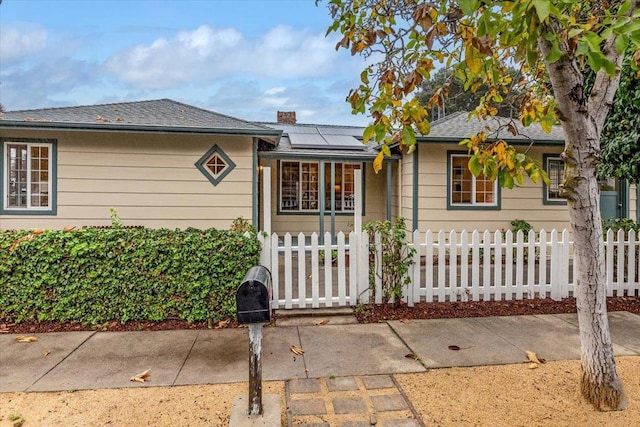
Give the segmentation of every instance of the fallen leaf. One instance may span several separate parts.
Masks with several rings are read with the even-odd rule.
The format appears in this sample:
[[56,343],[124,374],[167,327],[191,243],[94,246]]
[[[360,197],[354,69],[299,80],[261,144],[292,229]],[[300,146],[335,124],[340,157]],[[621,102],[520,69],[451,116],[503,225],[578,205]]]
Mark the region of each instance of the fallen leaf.
[[19,336],[15,338],[18,343],[28,343],[37,341],[39,339],[35,336]]
[[400,320],[400,322],[406,324],[410,323],[410,320],[405,318],[404,318]]
[[447,349],[455,351],[470,349],[474,347],[474,345],[467,346],[465,347],[461,347],[457,345],[451,345],[447,347],[449,348]]
[[526,353],[528,360],[535,363],[540,364],[544,363],[544,362],[540,360],[537,356],[535,352],[530,351],[526,351]]
[[130,381],[141,382],[145,382],[149,376],[149,372],[150,370],[148,369],[141,373],[136,375],[135,376],[130,378]]
[[419,359],[419,357],[414,353],[410,353],[405,355],[406,358],[409,358],[415,361],[418,361]]
[[229,322],[228,318],[227,320],[225,320],[219,321],[216,327],[216,329],[218,329],[223,328],[227,326]]
[[49,355],[51,352],[50,350],[45,350],[43,353],[43,354],[45,357]]
[[316,323],[316,325],[325,325],[330,322],[328,321],[330,320],[325,319],[323,320],[322,320]]
[[529,369],[537,369],[539,366],[539,364],[534,362],[530,362],[528,366]]
[[297,355],[301,355],[304,354],[304,350],[299,347],[295,345],[291,345],[290,348],[290,349],[293,353]]

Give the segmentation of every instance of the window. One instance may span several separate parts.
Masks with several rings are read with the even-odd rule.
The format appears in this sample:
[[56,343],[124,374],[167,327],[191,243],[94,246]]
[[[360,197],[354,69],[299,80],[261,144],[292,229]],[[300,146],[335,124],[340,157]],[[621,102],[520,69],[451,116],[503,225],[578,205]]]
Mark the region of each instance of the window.
[[472,207],[495,209],[499,209],[498,198],[499,198],[497,180],[491,181],[481,176],[475,178],[468,168],[468,163],[469,157],[465,154],[449,154],[449,166],[448,170],[449,184],[448,208],[452,209]]
[[196,166],[201,172],[214,186],[221,182],[225,176],[229,174],[234,169],[236,165],[224,152],[221,148],[215,145],[196,162]]
[[561,186],[564,176],[564,162],[559,156],[549,155],[544,155],[544,166],[549,178],[549,185],[543,184],[543,200],[544,204],[566,204],[566,200],[561,195]]
[[2,213],[32,213],[55,214],[55,198],[54,187],[55,183],[54,170],[54,161],[55,147],[53,142],[10,141],[5,139],[2,144],[3,169],[2,178]]
[[[324,210],[331,210],[331,163],[324,163],[324,197],[320,193],[320,173],[321,163],[315,162],[280,161],[280,211],[289,212],[319,211],[320,205],[324,198]],[[355,207],[355,170],[360,169],[361,164],[335,163],[335,171],[334,188],[335,196],[335,212],[346,212],[353,211]]]

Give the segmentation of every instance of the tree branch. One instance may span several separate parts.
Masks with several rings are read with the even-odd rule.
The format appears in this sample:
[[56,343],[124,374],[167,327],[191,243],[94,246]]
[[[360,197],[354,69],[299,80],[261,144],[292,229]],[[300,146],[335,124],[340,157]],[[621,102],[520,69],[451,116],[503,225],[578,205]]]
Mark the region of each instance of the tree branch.
[[[595,124],[599,134],[604,126],[606,118],[615,98],[615,94],[619,84],[624,53],[618,54],[615,48],[615,35],[613,34],[606,39],[602,50],[605,57],[616,65],[616,72],[615,76],[611,76],[602,70],[596,74],[595,81],[587,103],[589,115],[595,120]],[[631,8],[629,12],[629,16],[633,15],[640,6],[640,0],[634,0]]]

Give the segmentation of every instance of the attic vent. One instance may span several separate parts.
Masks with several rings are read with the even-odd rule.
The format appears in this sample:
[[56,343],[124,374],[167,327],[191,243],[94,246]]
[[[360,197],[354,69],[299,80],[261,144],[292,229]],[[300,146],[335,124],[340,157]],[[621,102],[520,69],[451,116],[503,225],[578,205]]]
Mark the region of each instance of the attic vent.
[[228,166],[226,162],[216,152],[206,163],[207,168],[210,170],[214,177],[218,177]]
[[227,175],[235,168],[235,164],[224,152],[221,148],[215,145],[197,161],[195,165],[206,178],[215,186]]

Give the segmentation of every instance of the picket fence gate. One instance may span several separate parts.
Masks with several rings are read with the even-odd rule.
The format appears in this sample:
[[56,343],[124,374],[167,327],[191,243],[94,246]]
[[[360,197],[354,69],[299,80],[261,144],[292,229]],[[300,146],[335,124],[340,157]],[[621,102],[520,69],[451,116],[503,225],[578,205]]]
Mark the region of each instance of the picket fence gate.
[[[408,236],[408,247],[415,250],[409,273],[410,282],[403,290],[404,300],[410,307],[419,302],[514,300],[529,298],[550,298],[558,300],[572,296],[575,288],[576,267],[573,261],[573,244],[568,231],[510,232],[468,231],[456,232],[416,231]],[[332,235],[326,232],[322,240],[317,233],[279,236],[275,233],[270,236],[260,235],[262,246],[261,263],[271,269],[273,285],[272,308],[278,309],[354,306],[358,303],[382,303],[381,274],[382,268],[379,259],[369,254],[370,245],[381,244],[376,236],[371,243],[367,233],[352,232],[346,235],[340,231],[332,245]],[[607,296],[636,295],[640,294],[640,243],[634,230],[629,233],[608,231],[604,240]],[[370,279],[376,291],[371,294]]]

